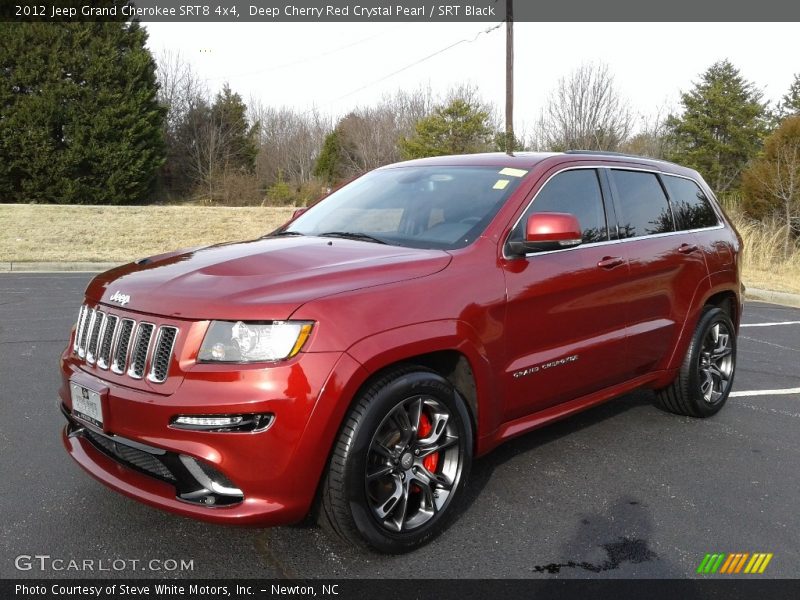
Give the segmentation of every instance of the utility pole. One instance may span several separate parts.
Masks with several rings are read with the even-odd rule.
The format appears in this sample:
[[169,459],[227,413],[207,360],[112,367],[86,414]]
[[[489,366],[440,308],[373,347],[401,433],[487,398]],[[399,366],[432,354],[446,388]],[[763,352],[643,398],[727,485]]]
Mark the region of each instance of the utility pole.
[[513,0],[506,0],[507,11],[506,30],[506,97],[505,120],[506,152],[513,155],[514,149],[513,112],[513,96],[514,92],[513,77],[514,48],[513,41]]

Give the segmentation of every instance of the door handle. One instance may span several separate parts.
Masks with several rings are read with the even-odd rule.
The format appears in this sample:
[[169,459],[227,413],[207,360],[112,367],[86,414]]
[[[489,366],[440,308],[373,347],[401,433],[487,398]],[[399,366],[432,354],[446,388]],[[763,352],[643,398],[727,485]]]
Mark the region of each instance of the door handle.
[[696,251],[698,248],[698,246],[694,244],[683,243],[678,249],[679,252],[685,254],[689,254]]
[[597,263],[598,267],[605,269],[611,269],[622,264],[623,264],[624,260],[620,257],[605,257]]

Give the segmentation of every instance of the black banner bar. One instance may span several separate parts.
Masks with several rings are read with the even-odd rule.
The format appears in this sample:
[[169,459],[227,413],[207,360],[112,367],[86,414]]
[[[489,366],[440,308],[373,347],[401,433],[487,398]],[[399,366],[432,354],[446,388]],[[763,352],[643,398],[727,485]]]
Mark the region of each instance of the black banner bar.
[[[506,0],[194,0],[4,0],[0,9],[0,21],[70,22],[130,20],[172,22],[498,22],[506,20]],[[781,0],[761,0],[757,2],[742,0],[672,0],[668,2],[644,2],[640,0],[572,0],[568,2],[516,0],[513,7],[515,22],[752,22],[800,21],[800,2]]]
[[48,600],[125,599],[169,600],[186,599],[274,600],[281,598],[345,600],[392,600],[429,599],[433,600],[536,599],[592,599],[703,600],[716,598],[730,600],[765,598],[772,600],[795,599],[800,597],[800,580],[772,580],[754,576],[745,578],[710,578],[683,580],[619,580],[555,579],[533,580],[429,580],[423,579],[343,580],[88,580],[0,580],[0,597],[5,600],[31,598]]

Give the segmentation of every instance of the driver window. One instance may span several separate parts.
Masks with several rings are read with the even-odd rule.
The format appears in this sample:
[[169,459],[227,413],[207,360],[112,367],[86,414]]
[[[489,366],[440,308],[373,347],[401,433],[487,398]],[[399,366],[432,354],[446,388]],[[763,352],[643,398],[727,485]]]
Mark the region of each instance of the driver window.
[[546,212],[557,212],[570,213],[576,216],[581,226],[583,244],[608,240],[608,232],[601,189],[596,169],[574,169],[557,174],[540,190],[520,221],[511,239],[522,239],[528,217],[532,214]]

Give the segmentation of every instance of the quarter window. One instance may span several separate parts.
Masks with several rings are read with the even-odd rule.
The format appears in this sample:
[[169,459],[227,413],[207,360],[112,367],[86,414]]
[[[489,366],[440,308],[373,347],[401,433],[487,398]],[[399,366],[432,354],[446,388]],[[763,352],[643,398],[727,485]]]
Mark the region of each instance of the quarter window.
[[596,169],[574,169],[557,174],[541,189],[524,215],[512,238],[521,240],[524,235],[525,225],[530,214],[550,212],[572,213],[578,220],[582,230],[582,243],[588,243],[608,240],[606,221],[602,195]]
[[674,231],[673,218],[667,198],[655,174],[646,172],[618,170],[611,170],[610,174],[616,189],[617,203],[619,211],[618,218],[621,239],[670,232]]
[[661,175],[669,196],[675,217],[677,228],[681,230],[698,229],[718,225],[718,219],[706,196],[696,183],[688,179],[673,176]]

